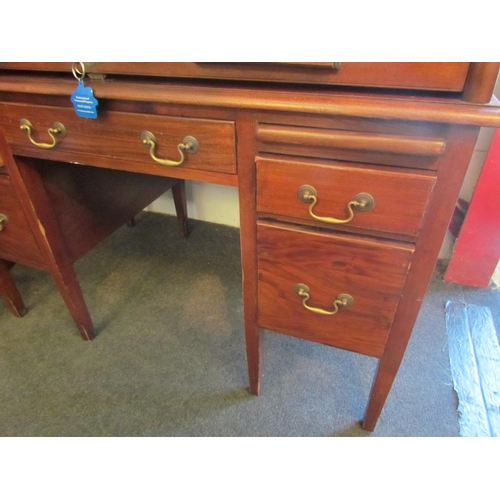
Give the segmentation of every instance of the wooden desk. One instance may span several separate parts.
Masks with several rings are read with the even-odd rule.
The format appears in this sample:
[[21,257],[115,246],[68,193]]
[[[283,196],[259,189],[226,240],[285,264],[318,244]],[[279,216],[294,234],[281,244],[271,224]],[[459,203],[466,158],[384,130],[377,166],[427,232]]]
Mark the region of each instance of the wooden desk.
[[[9,172],[22,205],[37,202],[41,178],[54,177],[52,164],[63,170],[96,167],[113,174],[113,182],[119,186],[129,174],[139,174],[145,186],[153,187],[161,176],[238,186],[240,199],[244,313],[250,392],[258,395],[260,380],[260,329],[267,329],[380,359],[363,425],[368,431],[374,428],[400,364],[426,290],[481,126],[500,127],[500,107],[490,100],[499,65],[495,63],[355,63],[221,64],[172,63],[92,63],[86,67],[93,79],[85,79],[99,101],[97,120],[76,117],[69,98],[76,86],[69,63],[0,63],[0,123],[20,167],[18,172]],[[32,122],[32,140],[56,145],[43,149],[33,144],[20,126],[22,119]],[[47,130],[62,122],[66,133],[50,138]],[[196,139],[199,149],[186,146],[189,136]],[[144,144],[144,131],[154,135],[155,141]],[[167,158],[180,165],[162,165],[156,160]]]

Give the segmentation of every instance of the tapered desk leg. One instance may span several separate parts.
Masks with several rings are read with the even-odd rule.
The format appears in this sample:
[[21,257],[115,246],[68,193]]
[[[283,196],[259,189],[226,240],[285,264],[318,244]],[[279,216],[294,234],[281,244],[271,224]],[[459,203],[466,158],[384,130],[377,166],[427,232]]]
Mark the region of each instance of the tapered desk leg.
[[257,227],[256,202],[256,182],[255,159],[257,148],[255,137],[255,130],[256,124],[254,120],[246,116],[241,116],[237,124],[237,133],[239,138],[237,151],[238,159],[240,218],[241,256],[243,279],[242,285],[243,297],[244,321],[249,383],[249,390],[251,394],[258,395],[260,390],[261,360],[261,334],[258,326],[257,293],[257,249],[256,245]]
[[0,259],[0,295],[5,301],[7,305],[14,315],[18,317],[24,316],[28,311],[22,299],[10,273],[7,264],[4,260]]
[[387,398],[395,378],[397,371],[389,365],[388,360],[383,357],[379,362],[379,364],[372,387],[368,404],[362,424],[362,426],[365,430],[372,431],[374,430]]
[[183,237],[187,238],[189,234],[188,228],[187,205],[186,193],[184,180],[181,180],[173,186],[172,189],[173,198],[180,230]]
[[261,367],[262,365],[261,359],[260,332],[258,328],[247,328],[245,336],[246,340],[247,359],[249,383],[249,392],[254,395],[258,396],[260,392]]
[[46,270],[51,273],[60,292],[81,335],[84,340],[92,340],[95,336],[95,330],[89,313],[73,266],[73,262],[70,256],[46,191],[39,173],[35,167],[36,161],[25,158],[14,159],[4,139],[0,143],[3,158],[9,169],[9,174],[25,212],[27,218],[43,257]]
[[64,263],[57,262],[50,270],[51,274],[74,321],[83,339],[88,341],[93,339],[96,334],[94,326],[83,296],[79,282],[72,264],[68,262]]

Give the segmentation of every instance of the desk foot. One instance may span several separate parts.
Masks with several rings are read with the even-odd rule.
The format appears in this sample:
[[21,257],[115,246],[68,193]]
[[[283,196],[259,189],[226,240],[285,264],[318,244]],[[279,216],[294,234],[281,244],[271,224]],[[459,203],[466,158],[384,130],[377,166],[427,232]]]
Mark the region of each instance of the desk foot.
[[392,359],[388,356],[383,356],[380,360],[374,380],[364,418],[362,424],[362,428],[368,431],[374,430],[396,376],[401,357],[397,359]]
[[367,431],[372,432],[374,431],[377,421],[377,420],[374,421],[376,422],[363,420],[361,423],[361,428]]
[[260,395],[260,381],[254,381],[254,384],[250,383],[249,390],[249,392],[251,395],[258,396]]
[[95,330],[92,325],[92,330],[87,330],[84,326],[80,325],[77,325],[78,328],[80,332],[82,339],[86,341],[91,341],[95,338],[96,334]]
[[247,358],[249,382],[249,392],[253,395],[258,396],[260,392],[261,369],[262,361],[261,363],[260,334],[259,328],[257,330],[246,334],[246,344]]
[[56,284],[83,339],[89,341],[95,337],[96,333],[91,317],[88,310],[75,272],[73,266],[68,263],[66,265],[57,267],[51,273]]

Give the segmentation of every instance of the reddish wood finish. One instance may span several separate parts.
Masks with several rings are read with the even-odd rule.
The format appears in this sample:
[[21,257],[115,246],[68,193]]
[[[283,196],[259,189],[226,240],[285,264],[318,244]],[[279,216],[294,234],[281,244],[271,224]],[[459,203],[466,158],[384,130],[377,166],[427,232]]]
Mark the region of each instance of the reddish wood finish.
[[[57,162],[38,161],[34,167],[41,177],[60,230],[64,236],[67,249],[72,261],[76,261],[136,215],[164,193],[181,182],[175,179],[102,169],[82,165],[72,166]],[[184,225],[186,220],[186,213],[181,205],[179,215],[180,222]]]
[[95,329],[85,303],[77,277],[63,237],[57,224],[50,201],[43,187],[43,182],[33,165],[20,159],[14,160],[2,135],[0,133],[0,150],[8,169],[19,198],[26,210],[26,216],[39,246],[46,268],[51,274],[60,292],[81,335],[84,340],[92,340],[96,333]]
[[141,137],[142,132],[149,131],[153,133],[157,141],[155,153],[158,158],[180,161],[180,154],[177,148],[186,136],[194,136],[201,146],[196,154],[185,154],[185,162],[177,170],[196,169],[214,172],[235,174],[235,147],[234,124],[226,121],[204,120],[103,111],[97,120],[87,120],[77,117],[73,109],[60,107],[14,105],[0,104],[0,123],[15,153],[36,157],[39,149],[30,142],[26,132],[20,129],[20,119],[27,119],[32,123],[34,130],[34,137],[37,142],[52,142],[46,131],[56,122],[62,123],[66,129],[66,136],[59,140],[54,150],[68,153],[78,162],[80,153],[88,156],[90,152],[98,156],[105,156],[114,161],[125,159],[135,161],[137,165],[144,164],[144,173],[154,173],[162,176],[163,166],[151,158],[149,150],[142,142]]
[[[0,129],[0,153],[4,160],[9,176],[0,174],[0,208],[10,215],[5,230],[0,232],[0,257],[43,269],[51,273],[83,339],[92,340],[96,331],[83,297],[73,264],[98,243],[128,221],[168,189],[177,186],[177,198],[183,196],[184,182],[164,177],[146,176],[135,173],[101,169],[80,165],[74,166],[53,162],[46,162],[19,158],[15,159],[3,134]],[[11,309],[15,307],[17,313],[24,311],[7,276],[1,291]],[[177,204],[179,219],[182,228],[186,227],[185,205]]]
[[[452,91],[461,93],[468,73],[469,63],[454,62],[450,63],[437,63],[401,62],[395,63],[375,62],[341,63],[339,70],[330,63],[175,63],[145,63],[141,62],[127,63],[97,62],[99,63],[86,63],[86,71],[91,74],[115,74],[144,75],[170,77],[199,78],[277,82],[310,83],[336,85]],[[70,76],[72,63],[5,63],[0,63],[0,69],[25,69],[45,71],[61,71]]]
[[237,134],[239,141],[239,146],[237,150],[238,158],[239,188],[241,251],[242,273],[242,289],[244,308],[244,322],[250,394],[259,395],[261,379],[263,354],[261,347],[261,330],[258,324],[257,312],[257,252],[256,243],[257,225],[256,198],[255,194],[256,188],[255,156],[257,148],[255,137],[255,131],[256,121],[248,114],[242,112],[237,122]]
[[185,184],[185,180],[181,180],[172,185],[172,192],[173,196],[174,204],[176,211],[181,235],[185,238],[189,237],[189,232],[187,212],[187,202]]
[[473,196],[444,277],[445,281],[476,287],[486,288],[490,285],[491,278],[500,259],[500,198],[498,194],[498,189],[500,185],[500,133],[498,129],[495,133],[478,181]]
[[4,300],[6,304],[15,316],[20,317],[24,316],[28,311],[10,274],[8,265],[6,261],[0,259],[0,295]]
[[484,103],[489,101],[492,95],[500,68],[500,63],[472,62],[470,66],[469,72],[463,94],[463,99],[470,102],[479,103]]
[[318,148],[330,148],[364,150],[372,152],[381,152],[395,154],[403,154],[433,156],[441,155],[445,148],[445,141],[442,139],[422,137],[412,137],[397,135],[376,134],[353,132],[338,130],[331,130],[263,124],[259,124],[257,131],[257,138],[261,141],[267,143],[273,143],[290,145],[307,146],[313,149]]
[[[394,169],[378,168],[374,166],[348,163],[307,162],[303,161],[259,159],[257,163],[257,210],[266,214],[281,215],[314,221],[309,212],[310,204],[300,201],[297,194],[299,188],[303,185],[310,185],[316,189],[318,201],[313,210],[314,215],[345,220],[349,214],[347,207],[358,193],[368,192],[376,201],[373,209],[365,212],[354,210],[354,219],[346,225],[353,227],[371,229],[377,231],[406,234],[416,236],[421,226],[428,199],[435,182],[435,176],[417,171],[398,171]],[[339,229],[340,224],[331,224],[332,229]]]
[[[345,92],[335,89],[327,89],[323,90],[303,88],[296,92],[285,89],[273,89],[256,87],[250,84],[246,86],[225,84],[215,86],[211,83],[181,84],[168,82],[132,82],[115,80],[102,82],[96,81],[91,84],[97,97],[104,100],[127,101],[146,103],[148,108],[152,102],[174,105],[192,106],[190,116],[197,116],[203,107],[230,109],[243,109],[276,112],[294,112],[311,115],[403,120],[496,127],[498,122],[498,109],[496,101],[482,106],[465,103],[459,99],[418,96],[414,97]],[[21,94],[40,94],[50,96],[71,96],[75,89],[75,79],[59,79],[55,78],[7,76],[0,74],[0,92]]]
[[[308,127],[260,123],[257,128],[260,152],[309,157],[313,151],[314,157],[391,166],[433,170],[437,170],[437,160],[446,146],[444,140],[440,135],[439,125],[431,134],[432,127],[428,125],[424,128],[414,127],[403,131],[401,127],[394,129],[390,126],[395,122],[375,123],[371,120],[346,121],[345,119],[336,120],[326,124],[329,128],[314,127],[312,118]],[[369,132],[375,128],[380,131],[376,133]],[[414,135],[421,132],[422,136]]]
[[[68,98],[76,87],[67,63],[28,63],[27,69],[66,71],[68,76],[16,75],[24,63],[0,64],[0,126],[8,129],[20,167],[8,171],[22,207],[34,206],[36,216],[25,213],[34,235],[39,220],[45,232],[36,236],[39,248],[52,269],[69,266],[81,243],[65,243],[64,236],[76,224],[58,212],[61,182],[53,190],[50,171],[36,164],[41,159],[79,162],[111,170],[126,187],[124,172],[190,179],[239,186],[244,318],[250,393],[259,394],[262,368],[261,328],[267,328],[380,358],[363,425],[369,431],[375,426],[400,365],[437,258],[480,127],[500,127],[500,105],[494,100],[483,106],[463,101],[490,100],[488,93],[494,78],[493,62],[480,67],[471,63],[344,63],[340,70],[290,64],[233,65],[184,63],[97,63],[91,71],[119,74],[111,79],[91,82],[100,107],[98,120],[84,123],[74,118]],[[196,135],[181,126],[206,124],[209,156],[186,168],[150,166],[136,148],[137,127],[150,130],[149,123],[158,125],[163,143],[171,139],[163,125],[167,123],[183,134]],[[53,110],[59,110],[77,134],[52,150],[39,150],[26,143],[18,129],[19,111],[36,111],[45,128],[53,124]],[[298,202],[296,192],[302,183],[314,185],[319,193],[318,215],[340,218],[353,195],[368,191],[377,202],[372,212],[356,213],[353,223],[333,226],[308,217],[308,206]],[[311,318],[291,289],[304,274],[311,279],[311,304],[324,307],[338,294],[354,288],[355,305],[330,318]],[[247,83],[251,80],[328,83],[339,87],[282,85]],[[439,93],[391,91],[396,87],[443,90]],[[67,302],[78,301],[74,282],[67,287],[72,293]],[[180,78],[132,78],[136,73]],[[234,85],[223,79],[248,80]],[[179,206],[185,205],[182,196],[175,195]],[[360,87],[386,87],[379,91]],[[341,88],[348,83],[358,88]],[[135,197],[130,191],[123,199]],[[37,160],[21,159],[22,154]]]
[[388,340],[375,377],[363,423],[363,427],[368,430],[374,429],[379,416],[398,370],[434,269],[445,234],[477,139],[479,127],[451,127],[447,142],[447,150],[441,161],[437,181],[430,200],[421,233],[415,245],[415,253],[411,265],[411,270],[405,283]]
[[0,213],[7,216],[8,222],[4,224],[4,228],[0,233],[0,258],[8,260],[14,260],[21,263],[39,268],[44,268],[44,260],[37,243],[34,237],[27,219],[15,192],[9,177],[6,175],[0,175]]
[[[383,351],[413,252],[413,246],[382,242],[374,239],[326,233],[319,233],[294,227],[260,222],[258,226],[257,242],[258,254],[258,271],[259,323],[261,327],[332,346],[380,358]],[[294,291],[295,284],[306,284],[312,292],[308,305],[327,310],[332,310],[332,304],[340,293],[347,293],[355,299],[351,307],[341,307],[337,314],[328,316],[311,312],[302,306],[302,299]]]

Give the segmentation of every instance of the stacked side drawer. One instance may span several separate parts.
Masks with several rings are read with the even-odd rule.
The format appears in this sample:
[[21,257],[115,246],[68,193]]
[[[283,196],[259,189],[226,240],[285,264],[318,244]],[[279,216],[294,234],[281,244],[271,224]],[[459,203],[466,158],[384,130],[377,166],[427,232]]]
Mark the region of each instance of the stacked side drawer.
[[37,244],[8,175],[0,173],[0,258],[18,262],[40,268],[44,267],[42,255]]
[[375,164],[280,156],[271,154],[257,158],[257,209],[259,216],[257,227],[258,275],[258,314],[260,327],[375,357],[382,356],[414,251],[414,242],[418,237],[436,178],[432,170],[384,166]]

